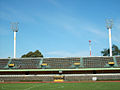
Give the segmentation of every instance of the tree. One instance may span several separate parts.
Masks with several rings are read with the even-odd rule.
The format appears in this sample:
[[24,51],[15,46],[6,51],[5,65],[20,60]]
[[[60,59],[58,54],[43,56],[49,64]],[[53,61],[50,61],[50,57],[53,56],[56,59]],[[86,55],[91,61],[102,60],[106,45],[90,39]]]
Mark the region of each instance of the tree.
[[34,52],[31,51],[26,54],[25,54],[21,56],[22,58],[33,57],[43,57],[43,56],[39,50],[37,50]]
[[[114,45],[112,47],[112,52],[113,56],[118,55],[120,55],[120,48],[119,50],[118,46]],[[105,50],[101,51],[101,54],[103,54],[103,56],[110,56],[110,49],[109,48],[107,49],[108,48],[104,49]]]

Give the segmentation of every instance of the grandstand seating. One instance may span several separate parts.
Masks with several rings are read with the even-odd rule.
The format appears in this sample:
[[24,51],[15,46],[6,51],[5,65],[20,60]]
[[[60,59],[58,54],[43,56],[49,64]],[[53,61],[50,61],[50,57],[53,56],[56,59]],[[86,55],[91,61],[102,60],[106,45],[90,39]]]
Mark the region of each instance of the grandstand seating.
[[3,69],[8,63],[9,59],[0,59],[0,69]]
[[[120,56],[115,56],[117,57],[78,57],[74,58],[76,57],[72,58],[73,57],[69,58],[26,58],[10,59],[0,59],[0,69],[4,69],[9,68],[10,63],[12,66],[13,64],[13,69],[41,69],[39,68],[43,69],[42,68],[46,69],[44,68],[53,69],[73,69],[77,68],[75,69],[82,68],[106,68],[111,67],[109,64],[109,62],[111,62],[115,64],[113,65],[111,66],[115,68],[116,67],[120,67]],[[44,66],[46,67],[43,67]]]
[[53,81],[54,79],[54,77],[50,75],[0,75],[0,81],[4,80],[4,82],[11,81],[22,81],[26,80],[27,82],[27,80],[36,81]]
[[76,62],[80,62],[80,58],[45,58],[43,61],[43,63],[48,63],[49,67],[52,68],[60,69],[60,68],[64,69],[68,69],[72,68],[72,65]]
[[119,80],[120,78],[120,74],[72,74],[68,75],[65,75],[65,76],[64,80],[67,81],[86,81],[84,80],[88,81],[91,81],[93,77],[96,77],[98,81],[99,80]]
[[45,74],[47,75],[0,75],[0,81],[8,82],[11,81],[9,82],[18,81],[59,81],[57,82],[61,81],[59,82],[64,81],[92,81],[93,77],[97,77],[95,78],[99,81],[100,80],[119,80],[120,78],[120,74],[65,74],[63,78],[57,79],[56,80],[54,75]]
[[89,68],[100,68],[109,67],[109,66],[108,64],[107,66],[108,62],[113,62],[113,57],[93,57],[89,58],[85,57],[87,58],[83,58],[83,61],[84,67]]
[[14,59],[10,58],[6,59],[0,59],[0,82],[2,81],[6,82],[17,81],[53,81],[57,82],[70,81],[82,81],[86,80],[88,81],[93,79],[94,77],[98,79],[99,80],[120,80],[120,56],[116,56],[112,57],[79,57],[61,58],[18,58]]
[[120,56],[117,56],[116,59],[118,65],[120,68]]
[[37,69],[39,65],[40,59],[11,59],[13,60],[9,63],[11,64],[15,64],[14,68],[25,69]]

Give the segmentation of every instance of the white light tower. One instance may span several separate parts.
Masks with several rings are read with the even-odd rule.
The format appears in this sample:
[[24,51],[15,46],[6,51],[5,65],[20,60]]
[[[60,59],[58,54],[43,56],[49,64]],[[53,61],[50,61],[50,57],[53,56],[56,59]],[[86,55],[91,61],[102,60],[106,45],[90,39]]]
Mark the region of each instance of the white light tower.
[[111,31],[113,23],[113,20],[111,19],[107,19],[106,22],[107,26],[106,26],[109,31],[109,42],[110,52],[110,56],[112,56],[112,44],[111,35]]
[[91,40],[89,40],[89,44],[90,52],[90,57],[91,55]]
[[18,23],[17,22],[15,23],[11,23],[11,29],[13,30],[14,34],[14,58],[16,58],[16,32],[18,32]]

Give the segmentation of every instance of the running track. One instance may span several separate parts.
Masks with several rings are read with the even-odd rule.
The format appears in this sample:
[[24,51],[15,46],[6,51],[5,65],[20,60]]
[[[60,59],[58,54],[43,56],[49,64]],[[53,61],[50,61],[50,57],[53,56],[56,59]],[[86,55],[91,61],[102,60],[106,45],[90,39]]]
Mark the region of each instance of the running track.
[[92,83],[99,82],[120,82],[120,81],[70,81],[58,82],[51,81],[48,81],[44,82],[0,82],[1,83],[5,84],[6,83],[85,83],[94,82]]

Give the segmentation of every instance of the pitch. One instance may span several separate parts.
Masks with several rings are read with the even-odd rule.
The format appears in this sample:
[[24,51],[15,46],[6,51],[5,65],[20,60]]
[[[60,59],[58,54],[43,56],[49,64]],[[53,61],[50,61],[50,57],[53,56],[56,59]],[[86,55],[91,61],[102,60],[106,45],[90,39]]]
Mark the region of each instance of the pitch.
[[5,83],[7,84],[3,83],[0,83],[0,90],[120,90],[120,82],[83,82],[79,83]]

